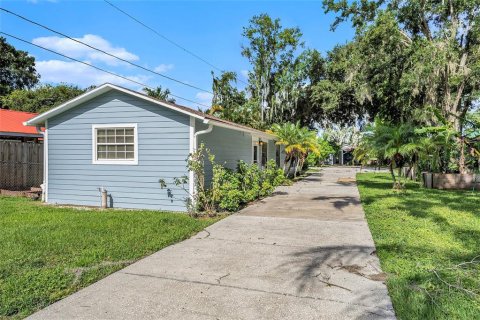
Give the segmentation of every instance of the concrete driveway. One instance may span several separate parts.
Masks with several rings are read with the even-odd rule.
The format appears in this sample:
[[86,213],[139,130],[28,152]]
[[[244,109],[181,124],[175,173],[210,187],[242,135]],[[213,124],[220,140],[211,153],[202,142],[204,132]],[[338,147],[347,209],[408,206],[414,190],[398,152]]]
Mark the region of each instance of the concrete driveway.
[[267,319],[395,319],[391,302],[384,284],[385,276],[380,269],[373,241],[361,207],[357,187],[348,178],[354,178],[356,169],[331,167],[313,175],[290,187],[282,187],[273,196],[259,202],[213,225],[190,239],[164,249],[121,270],[33,315],[32,319]]

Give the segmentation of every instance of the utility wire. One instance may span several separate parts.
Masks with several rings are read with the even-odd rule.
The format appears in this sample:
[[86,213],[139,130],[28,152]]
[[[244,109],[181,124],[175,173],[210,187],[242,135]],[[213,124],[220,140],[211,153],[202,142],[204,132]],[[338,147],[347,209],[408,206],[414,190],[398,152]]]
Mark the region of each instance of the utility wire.
[[[17,40],[31,45],[42,49],[58,55],[71,60],[88,66],[98,70],[109,74],[123,79],[150,89],[154,90],[156,89],[152,87],[140,82],[118,74],[104,69],[86,62],[76,59],[55,51],[44,47],[13,35],[7,33],[0,30],[0,33]],[[200,105],[205,107],[210,108],[209,106],[190,99],[184,98],[178,95],[170,94],[173,97],[186,101]]]
[[[105,2],[120,12],[136,22],[154,33],[166,41],[177,47],[199,60],[211,67],[217,70],[218,71],[223,72],[225,71],[217,67],[208,61],[174,41],[165,36],[154,29],[133,16],[107,0],[104,0]],[[238,81],[243,83],[247,86],[249,84],[240,79],[237,79]]]
[[132,62],[100,49],[79,40],[65,34],[59,31],[53,29],[38,22],[36,22],[19,14],[13,12],[4,8],[0,7],[0,10],[10,14],[30,23],[34,24],[40,27],[57,34],[67,38],[75,42],[79,43],[92,49],[114,58],[131,65],[149,72],[186,86],[205,92],[213,94],[213,92],[201,88],[187,83],[165,75]]

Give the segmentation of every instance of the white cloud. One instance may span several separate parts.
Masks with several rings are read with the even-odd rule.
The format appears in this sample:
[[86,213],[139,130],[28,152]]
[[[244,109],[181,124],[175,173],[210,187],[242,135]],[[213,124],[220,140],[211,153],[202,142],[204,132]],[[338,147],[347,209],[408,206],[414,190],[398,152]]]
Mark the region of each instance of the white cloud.
[[[62,83],[61,82],[77,85],[81,87],[87,87],[93,85],[99,85],[107,82],[132,88],[137,89],[142,86],[132,82],[106,73],[92,68],[78,62],[70,62],[58,60],[50,60],[46,61],[36,61],[36,70],[40,73],[42,82]],[[142,83],[146,83],[151,77],[143,75],[124,76],[132,80]]]
[[[51,36],[49,37],[41,37],[33,39],[33,43],[61,53],[76,59],[85,59],[104,62],[109,65],[117,65],[123,63],[117,59],[95,50],[69,39],[55,36]],[[84,42],[92,46],[129,61],[133,61],[140,60],[138,56],[128,51],[124,48],[111,46],[112,44],[100,36],[91,34],[87,34],[82,37],[74,39]]]
[[174,67],[174,65],[172,64],[161,64],[154,68],[155,73],[156,72],[161,73],[167,72],[173,69]]
[[199,102],[205,105],[210,106],[212,101],[213,96],[211,93],[205,92],[198,92],[195,97],[198,101]]
[[245,79],[248,79],[248,75],[249,71],[247,70],[241,70],[240,73]]

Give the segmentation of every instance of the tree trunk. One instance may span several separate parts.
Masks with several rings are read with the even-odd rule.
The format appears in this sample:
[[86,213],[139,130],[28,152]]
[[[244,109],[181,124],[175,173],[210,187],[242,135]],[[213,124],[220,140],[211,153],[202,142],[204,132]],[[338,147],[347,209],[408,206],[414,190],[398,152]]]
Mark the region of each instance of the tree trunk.
[[291,156],[290,158],[290,162],[287,173],[285,174],[288,176],[294,163],[295,159],[295,157]]
[[393,183],[393,188],[396,188],[397,183],[396,180],[395,174],[393,168],[393,162],[395,161],[391,160],[389,166],[389,170],[392,177]]
[[288,175],[288,172],[284,171],[286,170],[286,166],[291,157],[290,155],[286,155],[284,161],[283,165],[283,169],[284,175]]
[[464,139],[466,139],[462,136],[463,137],[459,138],[460,147],[459,166],[459,172],[462,174],[466,173],[465,156],[465,146]]
[[297,161],[296,159],[294,166],[294,173],[293,178],[296,178],[297,170],[297,163],[296,165]]
[[403,168],[402,166],[398,166],[397,170],[398,174],[397,172],[398,182],[396,183],[397,187],[397,188],[401,188],[401,176],[402,168]]

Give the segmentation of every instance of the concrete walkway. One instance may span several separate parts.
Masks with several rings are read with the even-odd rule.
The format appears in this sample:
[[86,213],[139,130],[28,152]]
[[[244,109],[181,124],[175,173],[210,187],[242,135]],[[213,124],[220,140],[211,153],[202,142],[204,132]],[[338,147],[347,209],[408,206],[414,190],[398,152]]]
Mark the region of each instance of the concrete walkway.
[[33,315],[31,319],[259,319],[394,319],[394,314],[384,281],[385,276],[380,269],[373,242],[359,200],[359,195],[355,184],[344,178],[354,177],[356,169],[332,167],[311,176],[293,186],[280,188],[275,195],[251,206],[213,225],[190,239],[164,249],[121,270]]

